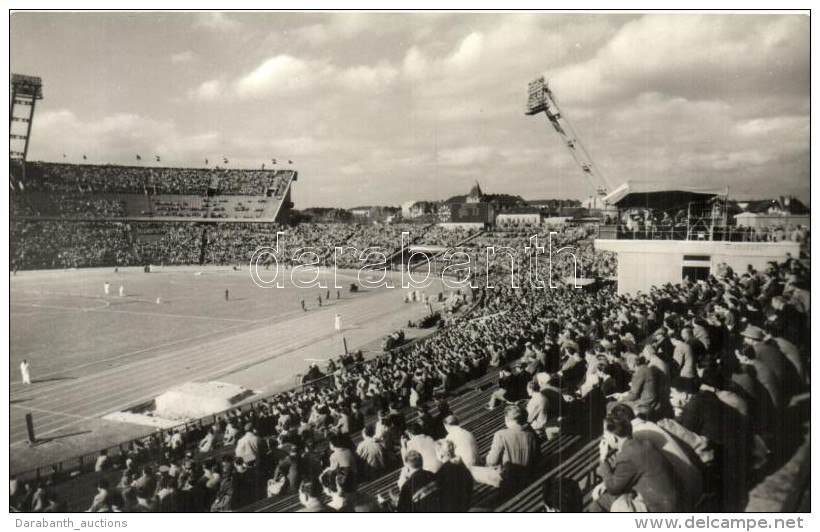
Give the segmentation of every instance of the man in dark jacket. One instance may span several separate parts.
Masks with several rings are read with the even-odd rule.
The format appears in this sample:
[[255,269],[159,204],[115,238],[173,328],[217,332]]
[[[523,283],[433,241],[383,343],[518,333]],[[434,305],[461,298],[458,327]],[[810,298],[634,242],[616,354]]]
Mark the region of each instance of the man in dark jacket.
[[711,476],[720,480],[720,485],[716,487],[722,495],[723,501],[722,508],[726,511],[742,511],[747,488],[747,474],[751,444],[751,433],[746,419],[738,412],[720,400],[714,392],[702,389],[697,391],[691,381],[680,377],[673,380],[671,388],[671,401],[676,412],[676,421],[689,430],[706,438],[715,451],[715,469],[718,474]]
[[518,405],[507,406],[505,413],[505,420],[506,428],[498,431],[494,435],[491,448],[486,458],[486,465],[491,466],[501,466],[502,471],[501,490],[517,490],[526,485],[532,472],[532,467],[537,459],[538,447],[535,434],[532,430],[525,426],[527,421],[526,411]]
[[470,507],[470,502],[474,484],[472,475],[463,462],[455,454],[455,447],[452,441],[444,439],[436,442],[438,458],[442,462],[442,466],[436,473],[436,478],[441,491],[441,512],[467,512]]
[[405,464],[411,472],[405,483],[401,486],[396,507],[398,512],[408,513],[441,512],[440,489],[435,474],[423,469],[423,459],[421,454],[410,449],[405,456]]
[[631,421],[617,412],[609,413],[604,422],[604,435],[601,441],[601,463],[598,470],[604,481],[594,488],[591,512],[609,512],[617,500],[619,505],[639,507],[644,504],[649,512],[674,512],[684,510],[680,506],[680,483],[668,461],[651,443],[633,438]]

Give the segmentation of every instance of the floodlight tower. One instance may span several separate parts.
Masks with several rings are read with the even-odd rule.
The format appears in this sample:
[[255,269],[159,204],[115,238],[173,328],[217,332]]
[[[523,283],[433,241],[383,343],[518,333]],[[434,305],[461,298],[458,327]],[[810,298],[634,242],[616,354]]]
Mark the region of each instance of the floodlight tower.
[[527,107],[525,114],[531,116],[543,112],[546,116],[556,131],[562,138],[574,159],[593,186],[598,196],[605,197],[612,187],[597,168],[574,128],[567,118],[565,114],[559,107],[554,95],[546,83],[545,78],[541,76],[529,84]]
[[10,162],[20,164],[23,180],[25,177],[25,167],[36,101],[43,98],[42,89],[42,81],[40,77],[17,74],[12,74],[10,82],[11,88],[10,111]]

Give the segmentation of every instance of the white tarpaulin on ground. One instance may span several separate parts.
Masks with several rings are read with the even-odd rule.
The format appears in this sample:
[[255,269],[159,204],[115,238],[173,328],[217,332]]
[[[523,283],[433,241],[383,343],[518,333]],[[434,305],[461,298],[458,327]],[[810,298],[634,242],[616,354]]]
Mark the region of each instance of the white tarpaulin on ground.
[[156,405],[155,415],[163,418],[183,420],[199,418],[230,409],[240,401],[253,394],[253,392],[237,385],[217,382],[190,382],[168,391],[157,397],[155,401]]

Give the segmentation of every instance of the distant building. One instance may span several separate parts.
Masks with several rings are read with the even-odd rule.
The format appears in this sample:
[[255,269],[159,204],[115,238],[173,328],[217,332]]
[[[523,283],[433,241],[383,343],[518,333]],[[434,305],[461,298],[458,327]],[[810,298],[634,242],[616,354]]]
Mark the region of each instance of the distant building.
[[354,217],[363,218],[369,218],[371,213],[371,206],[362,206],[358,207],[355,207],[348,210]]
[[739,201],[735,203],[743,212],[736,214],[735,219],[738,227],[764,228],[780,227],[785,228],[790,228],[810,225],[810,212],[808,207],[799,200],[790,196],[781,196],[774,199]]
[[791,196],[781,196],[774,199],[736,201],[737,205],[745,212],[757,214],[774,215],[786,216],[789,215],[808,215],[810,211],[808,207],[799,200]]
[[411,201],[403,204],[401,208],[401,214],[404,219],[412,219],[419,218],[425,215],[436,213],[437,204],[435,202],[425,201]]
[[464,227],[483,228],[494,223],[494,207],[492,203],[485,201],[486,197],[483,193],[477,181],[467,196],[453,196],[438,207],[437,213],[440,225],[450,227]]
[[484,195],[477,180],[476,180],[475,184],[467,196],[466,201],[468,203],[479,203],[483,201]]
[[519,227],[528,226],[540,226],[542,219],[540,210],[535,207],[525,207],[513,207],[497,214],[495,221],[498,226],[515,226]]

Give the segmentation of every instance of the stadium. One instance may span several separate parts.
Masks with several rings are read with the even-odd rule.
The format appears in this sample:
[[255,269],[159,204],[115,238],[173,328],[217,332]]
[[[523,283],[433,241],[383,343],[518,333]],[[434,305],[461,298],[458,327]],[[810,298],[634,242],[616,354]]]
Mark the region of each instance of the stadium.
[[300,206],[301,191],[319,187],[294,159],[276,157],[250,168],[223,156],[201,157],[203,164],[170,163],[167,156],[135,152],[130,160],[28,160],[38,141],[38,104],[58,88],[34,71],[11,74],[9,232],[10,509],[16,512],[541,512],[810,512],[810,220],[808,207],[793,196],[749,202],[730,195],[727,187],[653,180],[611,181],[602,175],[545,77],[537,77],[521,94],[524,115],[540,118],[541,134],[570,155],[573,175],[592,193],[584,200],[525,200],[510,188],[487,194],[475,174],[457,185],[468,194],[418,201],[408,191],[401,206],[354,207],[355,192],[344,209]]

